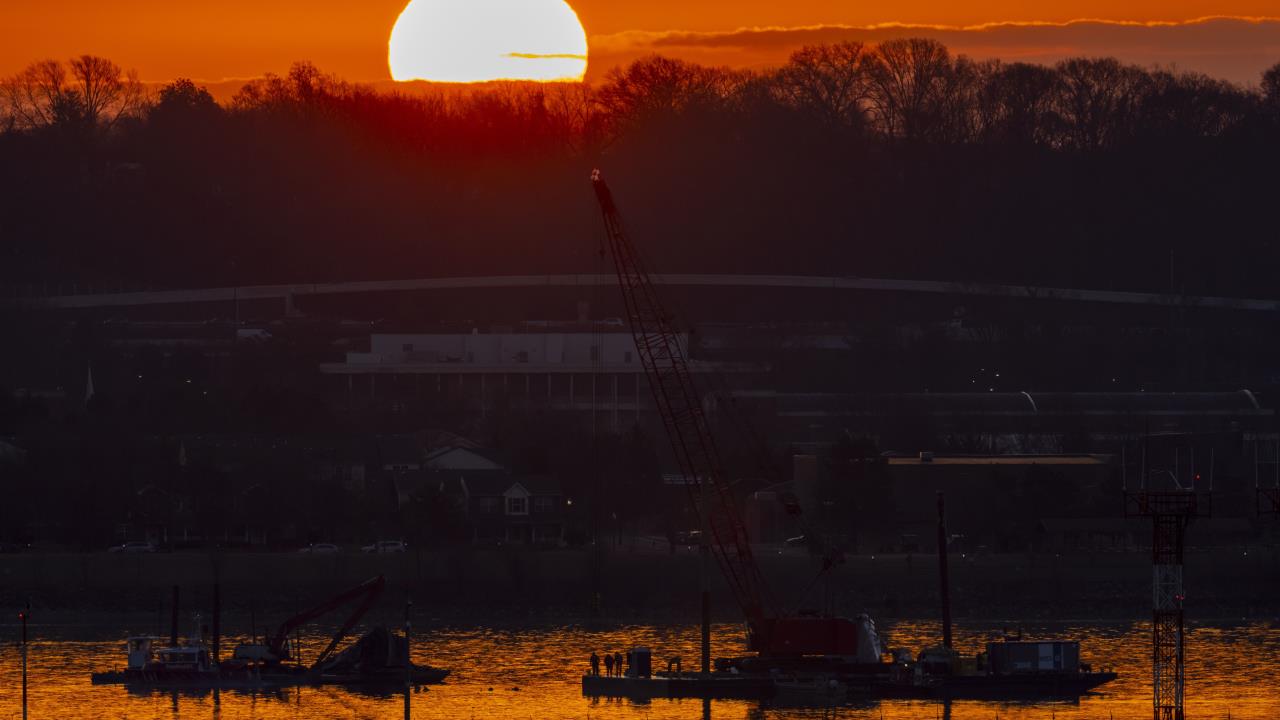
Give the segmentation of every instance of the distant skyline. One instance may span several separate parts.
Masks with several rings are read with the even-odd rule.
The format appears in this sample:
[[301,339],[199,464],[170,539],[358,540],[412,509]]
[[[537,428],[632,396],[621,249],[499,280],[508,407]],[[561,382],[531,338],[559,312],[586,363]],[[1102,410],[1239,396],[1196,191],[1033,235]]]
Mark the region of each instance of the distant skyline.
[[[570,0],[586,29],[591,45],[588,80],[598,80],[609,68],[653,52],[713,65],[752,67],[780,64],[799,45],[843,39],[877,41],[901,35],[927,35],[973,57],[1050,62],[1070,55],[1114,55],[1126,61],[1146,65],[1158,64],[1203,72],[1244,84],[1256,83],[1262,70],[1280,60],[1280,9],[1273,0],[1064,1],[977,0],[967,3],[932,1],[739,0],[732,2]],[[138,72],[144,81],[161,82],[184,76],[209,84],[284,72],[293,61],[308,59],[324,70],[358,82],[389,81],[386,40],[406,0],[183,0],[116,0],[112,2],[9,0],[0,14],[0,77],[13,74],[32,61],[46,58],[63,59],[82,53],[100,54]]]

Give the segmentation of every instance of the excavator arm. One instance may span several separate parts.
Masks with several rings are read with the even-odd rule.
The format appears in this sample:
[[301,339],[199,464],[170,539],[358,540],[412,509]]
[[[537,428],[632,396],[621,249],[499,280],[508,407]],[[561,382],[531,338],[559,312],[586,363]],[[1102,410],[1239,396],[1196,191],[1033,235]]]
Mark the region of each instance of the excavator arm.
[[353,601],[360,600],[360,604],[349,616],[313,665],[317,666],[329,656],[346,635],[363,617],[379,598],[385,588],[385,576],[379,575],[284,621],[269,639],[267,644],[270,651],[278,658],[285,659],[289,657],[287,645],[289,635],[299,628],[308,624]]

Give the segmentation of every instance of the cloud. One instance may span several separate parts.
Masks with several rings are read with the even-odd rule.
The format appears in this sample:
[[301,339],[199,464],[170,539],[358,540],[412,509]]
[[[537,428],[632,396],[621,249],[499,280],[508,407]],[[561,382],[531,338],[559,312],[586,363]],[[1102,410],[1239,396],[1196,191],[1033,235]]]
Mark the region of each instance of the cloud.
[[735,67],[762,67],[783,64],[794,50],[804,45],[854,40],[873,44],[900,37],[931,37],[948,45],[954,52],[980,59],[996,58],[1049,64],[1071,56],[1113,56],[1135,64],[1169,66],[1202,72],[1244,84],[1256,83],[1264,69],[1280,61],[1280,18],[1211,17],[1181,22],[1121,22],[1083,19],[1064,23],[996,23],[963,27],[953,26],[887,24],[861,27],[833,25],[797,27],[746,28],[725,32],[628,32],[592,37],[592,75],[597,78],[611,67],[654,52],[705,64]]

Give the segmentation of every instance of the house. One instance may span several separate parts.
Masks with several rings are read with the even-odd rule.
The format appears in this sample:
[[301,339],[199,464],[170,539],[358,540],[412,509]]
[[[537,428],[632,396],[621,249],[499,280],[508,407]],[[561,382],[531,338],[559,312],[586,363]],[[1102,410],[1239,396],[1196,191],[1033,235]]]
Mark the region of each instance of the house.
[[549,476],[516,477],[504,472],[474,473],[463,475],[462,484],[464,489],[466,514],[474,542],[500,542],[524,544],[559,544],[564,536],[565,505],[559,481]]
[[457,446],[447,446],[434,449],[426,455],[424,462],[426,468],[439,471],[496,471],[504,469],[504,465],[500,457],[494,452],[476,448]]

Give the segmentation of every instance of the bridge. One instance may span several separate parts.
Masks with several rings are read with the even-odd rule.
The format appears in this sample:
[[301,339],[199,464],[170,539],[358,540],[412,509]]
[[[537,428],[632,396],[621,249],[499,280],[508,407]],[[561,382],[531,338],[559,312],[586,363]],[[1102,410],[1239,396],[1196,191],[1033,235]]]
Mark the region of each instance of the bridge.
[[[33,309],[68,310],[214,303],[279,299],[286,303],[287,312],[298,297],[473,289],[554,288],[615,286],[614,275],[590,274],[568,274],[415,279],[303,284],[259,285],[198,289],[20,296],[11,295],[5,302]],[[670,274],[653,276],[660,286],[766,288],[913,293],[1054,301],[1261,312],[1280,311],[1280,300],[1163,294],[940,281],[782,275],[700,274]]]

